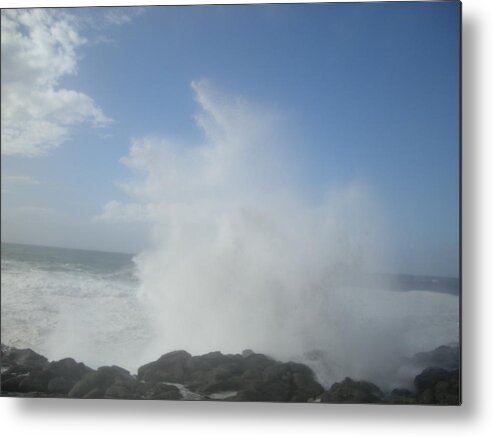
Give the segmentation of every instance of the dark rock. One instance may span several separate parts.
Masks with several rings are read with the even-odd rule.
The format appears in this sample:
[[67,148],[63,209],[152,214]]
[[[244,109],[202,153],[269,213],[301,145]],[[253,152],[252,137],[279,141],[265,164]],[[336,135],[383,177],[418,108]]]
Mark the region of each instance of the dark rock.
[[83,363],[77,363],[74,359],[70,358],[66,358],[61,360],[52,362],[48,364],[47,369],[55,376],[60,377],[64,377],[68,380],[72,380],[76,381],[82,378],[88,374],[94,372],[94,370],[88,367]]
[[104,398],[104,392],[102,389],[98,388],[93,388],[82,396],[83,399],[100,399]]
[[[243,401],[253,401],[288,402],[304,402],[319,395],[323,392],[322,386],[315,381],[311,369],[304,365],[290,362],[291,363],[276,363],[266,368],[262,374],[262,378],[260,379],[253,377],[260,374],[257,369],[250,369],[246,372],[242,375],[243,389],[239,391],[234,400]],[[248,372],[251,378],[247,378],[245,374]]]
[[40,392],[47,393],[48,389],[48,385],[50,378],[50,374],[45,370],[32,370],[19,384],[19,391],[24,392]]
[[246,381],[250,381],[261,380],[263,376],[263,374],[262,370],[257,369],[253,368],[254,369],[248,369],[243,372],[240,378]]
[[88,374],[73,386],[73,387],[68,394],[69,397],[74,398],[86,398],[91,392],[91,397],[94,397],[94,390],[98,389],[100,393],[98,396],[102,398],[109,387],[116,383],[135,381],[128,371],[117,366],[102,366],[96,371]]
[[416,376],[414,382],[417,392],[417,399],[418,403],[425,404],[460,405],[460,384],[459,369],[449,371],[445,369],[432,367],[426,369],[420,374]]
[[217,351],[198,356],[191,357],[191,372],[200,371],[209,371],[213,369],[216,369],[222,366],[242,366],[243,362],[243,359],[241,355],[236,355],[230,354],[226,355]]
[[182,399],[182,395],[180,391],[176,386],[169,384],[150,382],[142,382],[138,381],[134,391],[133,395],[135,399],[166,400],[178,400]]
[[417,394],[416,399],[417,397],[417,403],[422,404],[431,405],[435,404],[434,390],[432,388],[428,388]]
[[246,369],[252,369],[263,370],[270,366],[277,364],[278,362],[270,358],[263,354],[254,353],[247,356],[244,360],[245,365]]
[[431,351],[418,353],[413,356],[410,361],[414,365],[421,368],[434,367],[438,367],[450,370],[459,368],[460,364],[460,350],[458,346],[441,346]]
[[181,400],[182,396],[179,389],[173,385],[161,384],[156,384],[150,392],[147,397],[147,399],[154,400]]
[[188,376],[190,371],[191,361],[191,355],[185,351],[175,351],[164,355],[155,361],[140,367],[138,370],[138,379],[143,381],[166,382],[170,382],[183,383]]
[[2,344],[0,349],[1,353],[1,359],[2,367],[10,367],[14,365],[22,366],[26,368],[33,369],[40,369],[49,363],[48,362],[47,358],[39,354],[30,349],[19,349],[7,346]]
[[417,401],[414,393],[407,389],[394,389],[386,399],[386,402],[393,404],[416,404]]
[[82,363],[77,362],[71,358],[66,358],[61,360],[49,363],[44,371],[49,373],[49,382],[46,390],[50,393],[68,394],[75,384],[87,375],[95,371],[86,366]]
[[458,374],[453,376],[447,381],[441,381],[436,384],[434,394],[436,403],[442,405],[460,405],[460,385],[459,378]]
[[322,394],[321,398],[321,402],[328,403],[378,403],[383,401],[383,393],[377,386],[369,382],[363,381],[355,381],[350,378],[345,378],[344,381],[333,384],[330,389]]
[[196,386],[192,384],[188,387],[190,388],[204,394],[210,394],[218,392],[229,391],[237,391],[243,387],[243,383],[239,377],[233,377],[231,378],[217,381],[213,381],[206,385],[202,386]]
[[305,366],[307,368],[303,371],[298,371],[294,372],[293,377],[294,389],[290,401],[293,402],[306,402],[310,399],[314,399],[323,393],[324,389],[314,378],[313,373],[309,367]]
[[18,392],[20,383],[28,376],[26,375],[16,375],[8,377],[3,375],[2,374],[1,383],[1,389],[2,393],[5,392]]
[[66,395],[72,388],[76,382],[68,379],[62,376],[56,376],[58,377],[51,378],[48,383],[47,390],[48,393],[53,394],[57,393]]
[[135,394],[139,383],[133,379],[123,379],[117,378],[111,386],[106,389],[104,398],[127,399],[133,399],[137,396]]
[[452,372],[442,368],[431,367],[424,370],[420,374],[415,377],[414,384],[418,393],[423,391],[429,388],[433,389],[438,382],[443,381],[447,381],[451,378]]

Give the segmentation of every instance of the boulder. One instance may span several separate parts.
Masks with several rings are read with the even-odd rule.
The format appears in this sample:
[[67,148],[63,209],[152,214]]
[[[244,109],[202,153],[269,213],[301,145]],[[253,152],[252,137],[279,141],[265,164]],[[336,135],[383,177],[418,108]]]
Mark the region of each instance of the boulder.
[[23,374],[24,375],[14,375],[6,376],[2,375],[1,380],[1,389],[2,393],[7,392],[19,392],[19,386],[21,382],[25,379],[27,375]]
[[[239,391],[234,400],[243,401],[293,402],[305,402],[320,395],[323,391],[322,386],[315,381],[311,369],[302,364],[289,362],[287,363],[277,363],[268,367],[261,373],[252,369],[247,370],[252,377],[247,379],[243,373],[241,380],[243,384],[243,389]],[[261,378],[256,378],[253,376],[261,376]]]
[[460,377],[458,369],[450,371],[442,368],[431,367],[426,369],[417,376],[414,381],[417,393],[417,401],[421,404],[460,405]]
[[75,398],[96,398],[94,397],[103,398],[107,390],[115,383],[128,383],[129,387],[135,379],[130,374],[128,371],[117,366],[104,366],[99,368],[94,372],[88,374],[74,385],[68,394],[68,397]]
[[56,376],[58,377],[51,378],[48,383],[47,388],[47,392],[51,394],[56,394],[54,393],[63,394],[67,394],[72,388],[76,382],[68,379],[62,376]]
[[7,346],[2,344],[0,349],[1,353],[1,362],[3,368],[7,368],[11,367],[15,365],[20,366],[27,369],[40,369],[44,367],[48,364],[47,358],[37,353],[30,349],[19,349]]
[[188,376],[189,376],[191,364],[191,355],[185,351],[173,351],[162,356],[157,360],[140,367],[138,370],[138,379],[142,381],[165,382],[169,382],[184,383]]
[[433,367],[429,367],[424,370],[418,375],[414,378],[414,384],[418,393],[422,392],[427,389],[433,389],[438,382],[443,381],[447,381],[451,378],[452,372],[442,368]]
[[94,372],[94,370],[88,367],[83,363],[77,363],[74,359],[70,358],[66,358],[58,361],[53,361],[48,364],[47,368],[54,376],[59,377],[64,377],[69,380],[77,380],[81,379],[88,374]]
[[421,368],[421,369],[429,367],[440,367],[449,370],[458,369],[460,365],[460,350],[458,346],[441,346],[429,352],[421,352],[414,355],[411,359],[411,364]]
[[350,378],[346,378],[341,382],[333,384],[330,389],[322,394],[321,398],[321,402],[326,403],[378,403],[383,401],[383,393],[376,385],[366,381],[355,381]]
[[176,386],[165,384],[156,384],[151,390],[147,392],[145,399],[156,400],[182,400],[182,395],[180,391]]
[[414,393],[407,389],[393,389],[391,393],[385,399],[387,403],[394,404],[416,404],[417,400]]
[[42,370],[32,370],[19,384],[18,390],[22,392],[40,392],[47,393],[48,389],[48,385],[50,378],[50,374],[44,369]]
[[66,358],[61,360],[49,363],[45,370],[45,371],[49,373],[50,377],[47,388],[48,393],[68,394],[75,384],[87,375],[95,372],[94,370],[84,365],[84,363],[79,363],[71,358]]

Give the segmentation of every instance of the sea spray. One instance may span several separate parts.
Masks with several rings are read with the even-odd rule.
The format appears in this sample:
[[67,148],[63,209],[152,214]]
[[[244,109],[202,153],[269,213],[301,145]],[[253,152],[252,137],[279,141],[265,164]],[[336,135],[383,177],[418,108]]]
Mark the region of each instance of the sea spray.
[[[282,134],[282,121],[278,114],[247,102],[218,93],[205,81],[192,83],[200,110],[195,120],[205,136],[201,144],[185,144],[160,138],[145,138],[134,141],[123,163],[135,173],[135,178],[123,185],[133,203],[108,202],[100,218],[149,222],[152,235],[152,245],[135,258],[140,283],[138,293],[154,327],[154,340],[142,355],[144,361],[174,349],[185,349],[195,355],[215,350],[235,353],[247,348],[281,359],[300,359],[314,366],[321,381],[327,385],[345,376],[383,380],[398,367],[401,356],[457,339],[456,299],[452,297],[372,291],[351,285],[350,278],[362,272],[385,270],[386,248],[383,216],[371,187],[358,181],[337,187],[327,187],[325,196],[317,202],[307,195],[297,174],[297,163],[289,156],[293,146]],[[436,310],[447,312],[445,328]]]

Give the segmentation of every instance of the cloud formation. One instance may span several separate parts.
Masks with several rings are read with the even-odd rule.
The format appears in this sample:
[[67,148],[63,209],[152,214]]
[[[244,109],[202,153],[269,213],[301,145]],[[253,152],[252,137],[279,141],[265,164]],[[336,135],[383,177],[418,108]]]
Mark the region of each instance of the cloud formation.
[[63,76],[77,74],[77,49],[87,41],[79,34],[74,16],[62,11],[46,9],[19,9],[17,10],[2,10],[1,18],[2,82],[2,130],[1,134],[2,154],[32,157],[42,155],[59,146],[69,138],[71,128],[86,121],[95,126],[105,126],[110,120],[96,104],[90,96],[78,91],[59,87],[59,81]]
[[108,8],[105,10],[104,19],[105,24],[111,25],[118,26],[131,23],[134,17],[143,13],[145,9],[141,7],[118,7],[114,8]]

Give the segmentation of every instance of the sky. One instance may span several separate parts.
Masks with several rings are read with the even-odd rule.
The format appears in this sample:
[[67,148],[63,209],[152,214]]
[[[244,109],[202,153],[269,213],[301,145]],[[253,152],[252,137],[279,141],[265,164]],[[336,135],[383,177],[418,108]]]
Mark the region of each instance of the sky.
[[[2,129],[1,133],[2,171],[2,241],[19,243],[137,253],[152,243],[149,219],[161,205],[198,197],[202,189],[217,197],[226,196],[224,186],[239,191],[264,174],[262,165],[275,163],[278,178],[268,177],[258,192],[277,183],[298,191],[306,205],[319,205],[329,192],[355,186],[363,187],[378,213],[391,260],[379,269],[392,272],[458,276],[459,242],[459,2],[436,2],[328,4],[2,10]],[[199,144],[215,141],[219,146],[212,157],[194,152]],[[262,145],[246,156],[240,148],[249,142]]]

